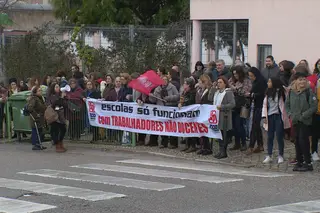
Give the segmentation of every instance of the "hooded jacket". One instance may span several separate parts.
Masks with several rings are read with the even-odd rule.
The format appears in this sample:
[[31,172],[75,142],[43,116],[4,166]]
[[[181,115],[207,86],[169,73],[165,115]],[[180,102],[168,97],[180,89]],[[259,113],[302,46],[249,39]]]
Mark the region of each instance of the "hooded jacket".
[[[309,126],[312,124],[312,119],[313,115],[317,110],[317,99],[307,83],[307,88],[300,91],[298,91],[296,83],[296,81],[293,81],[291,85],[291,90],[290,90],[287,98],[285,104],[286,110],[289,117],[292,121],[292,125],[296,125],[300,123],[302,123]],[[307,97],[309,94],[309,98]],[[309,90],[309,92],[306,91]]]

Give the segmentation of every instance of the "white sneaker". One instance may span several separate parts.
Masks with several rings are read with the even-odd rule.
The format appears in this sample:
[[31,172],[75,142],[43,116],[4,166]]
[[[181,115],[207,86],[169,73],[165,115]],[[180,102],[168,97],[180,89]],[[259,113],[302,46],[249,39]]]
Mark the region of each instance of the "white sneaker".
[[315,161],[319,161],[320,159],[317,153],[318,152],[314,152],[312,155],[312,160]]
[[265,164],[272,162],[272,157],[271,156],[267,156],[263,162]]
[[284,162],[284,160],[282,156],[278,156],[278,164],[280,164]]

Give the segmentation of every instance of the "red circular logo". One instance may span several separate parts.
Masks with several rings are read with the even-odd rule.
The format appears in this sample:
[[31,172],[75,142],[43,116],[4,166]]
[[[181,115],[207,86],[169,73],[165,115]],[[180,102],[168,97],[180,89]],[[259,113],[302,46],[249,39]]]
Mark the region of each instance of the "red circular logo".
[[89,112],[95,112],[95,104],[92,102],[88,102],[89,106]]
[[216,110],[212,110],[210,113],[210,116],[208,120],[210,124],[217,124],[218,120],[217,122]]

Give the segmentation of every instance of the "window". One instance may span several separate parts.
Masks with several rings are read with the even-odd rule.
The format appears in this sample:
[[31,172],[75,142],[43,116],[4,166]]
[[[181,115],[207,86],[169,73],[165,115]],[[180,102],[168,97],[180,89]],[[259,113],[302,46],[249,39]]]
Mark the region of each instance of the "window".
[[264,68],[265,66],[265,60],[267,56],[272,55],[272,45],[258,45],[258,56],[257,61],[258,69],[260,70]]
[[223,59],[227,65],[231,65],[237,58],[244,62],[247,62],[248,48],[248,29],[249,25],[248,20],[207,20],[201,22],[202,39],[201,50],[201,58],[203,63],[206,64],[213,60],[219,59]]

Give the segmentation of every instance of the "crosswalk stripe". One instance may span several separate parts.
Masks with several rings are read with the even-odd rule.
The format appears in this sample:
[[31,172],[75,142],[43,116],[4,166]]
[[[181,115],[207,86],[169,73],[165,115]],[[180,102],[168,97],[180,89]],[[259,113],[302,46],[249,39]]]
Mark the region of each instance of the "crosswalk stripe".
[[29,171],[23,172],[19,172],[19,174],[33,175],[37,176],[55,178],[72,180],[81,181],[85,181],[89,182],[106,184],[111,185],[121,186],[135,188],[150,190],[160,191],[164,191],[174,189],[184,188],[184,185],[178,185],[165,183],[157,182],[146,181],[133,179],[118,177],[109,176],[95,175],[90,174],[73,172],[63,171],[44,169]]
[[99,191],[73,187],[59,185],[49,184],[19,180],[8,179],[4,178],[0,178],[0,187],[4,188],[24,190],[33,192],[59,196],[64,196],[72,198],[77,198],[91,201],[106,200],[110,199],[115,198],[125,197],[125,195],[108,192]]
[[294,176],[290,174],[269,172],[271,173],[269,173],[260,171],[256,171],[244,170],[230,167],[226,166],[216,165],[204,165],[189,163],[182,163],[165,161],[147,160],[131,159],[129,160],[121,160],[116,162],[120,163],[131,164],[136,164],[150,166],[155,166],[168,168],[172,168],[188,170],[190,170],[212,172],[227,174],[238,175],[246,176],[265,177],[277,177]]
[[176,172],[161,170],[154,169],[150,169],[138,167],[132,167],[115,165],[99,164],[82,164],[84,165],[80,165],[70,166],[76,168],[81,168],[95,170],[100,170],[116,172],[133,174],[151,176],[156,177],[173,178],[185,180],[190,180],[202,182],[217,183],[223,183],[230,182],[241,181],[244,179],[233,179],[221,177],[213,176],[209,176],[205,175],[188,173]]
[[34,203],[25,201],[12,199],[0,197],[0,212],[7,213],[29,213],[47,210],[50,209],[56,208],[56,206],[47,205],[43,204]]
[[320,212],[320,200],[314,200],[316,201],[311,201],[295,203],[283,205],[268,207],[256,209],[242,211],[238,212],[233,212],[236,213],[281,213],[316,213]]

